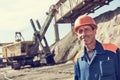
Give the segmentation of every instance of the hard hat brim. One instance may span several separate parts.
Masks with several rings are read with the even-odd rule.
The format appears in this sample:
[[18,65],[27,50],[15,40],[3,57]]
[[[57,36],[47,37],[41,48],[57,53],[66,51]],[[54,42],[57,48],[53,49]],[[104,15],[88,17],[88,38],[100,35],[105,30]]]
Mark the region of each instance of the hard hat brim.
[[[73,32],[78,32],[78,31],[80,27],[85,27],[83,26],[88,25],[90,24],[85,24],[85,25],[81,25],[76,27],[74,27]],[[99,28],[98,27],[97,25],[93,24],[95,29]]]

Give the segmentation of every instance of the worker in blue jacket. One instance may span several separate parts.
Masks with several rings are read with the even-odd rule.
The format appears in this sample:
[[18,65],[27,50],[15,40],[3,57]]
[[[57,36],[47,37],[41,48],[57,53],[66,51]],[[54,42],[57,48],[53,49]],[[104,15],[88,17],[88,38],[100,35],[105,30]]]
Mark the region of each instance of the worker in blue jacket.
[[[81,15],[83,16],[79,16],[75,21],[74,26],[74,31],[81,43],[84,44],[83,49],[84,50],[80,50],[77,55],[77,58],[75,58],[74,67],[74,80],[120,80],[119,75],[120,77],[119,71],[120,73],[119,67],[119,63],[118,56],[119,51],[117,47],[111,44],[104,44],[104,45],[102,44],[98,41],[97,41],[95,37],[96,33],[98,27],[93,18],[87,15]],[[117,49],[118,53],[117,54],[116,56],[116,51]]]

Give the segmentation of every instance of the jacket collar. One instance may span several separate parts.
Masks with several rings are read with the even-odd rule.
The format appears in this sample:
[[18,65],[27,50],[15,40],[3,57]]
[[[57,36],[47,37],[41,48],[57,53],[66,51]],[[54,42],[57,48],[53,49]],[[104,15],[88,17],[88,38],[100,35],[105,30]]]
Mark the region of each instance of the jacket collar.
[[[94,50],[96,51],[96,55],[101,54],[103,54],[104,50],[101,43],[100,42],[96,40],[96,46]],[[84,46],[83,54],[82,52],[81,57],[85,57],[85,55],[87,51],[85,47]]]
[[102,44],[96,40],[96,45],[95,49],[97,53],[98,54],[102,54],[104,51]]

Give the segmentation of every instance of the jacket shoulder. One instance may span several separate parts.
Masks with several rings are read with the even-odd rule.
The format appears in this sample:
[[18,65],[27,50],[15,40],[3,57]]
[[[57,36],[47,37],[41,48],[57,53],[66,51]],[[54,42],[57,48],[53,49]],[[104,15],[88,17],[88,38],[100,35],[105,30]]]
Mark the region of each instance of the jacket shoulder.
[[115,44],[107,43],[103,43],[102,45],[104,49],[104,50],[108,50],[113,52],[116,53],[116,51],[118,48]]

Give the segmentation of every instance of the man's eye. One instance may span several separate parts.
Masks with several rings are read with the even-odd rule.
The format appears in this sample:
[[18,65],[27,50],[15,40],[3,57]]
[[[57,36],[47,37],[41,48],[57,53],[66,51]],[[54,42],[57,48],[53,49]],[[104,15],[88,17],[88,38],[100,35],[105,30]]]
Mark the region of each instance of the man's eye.
[[85,31],[89,31],[90,30],[86,28]]
[[92,30],[87,28],[85,30],[86,32],[90,32]]
[[78,33],[82,33],[83,31],[84,30],[79,30]]

